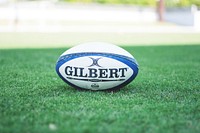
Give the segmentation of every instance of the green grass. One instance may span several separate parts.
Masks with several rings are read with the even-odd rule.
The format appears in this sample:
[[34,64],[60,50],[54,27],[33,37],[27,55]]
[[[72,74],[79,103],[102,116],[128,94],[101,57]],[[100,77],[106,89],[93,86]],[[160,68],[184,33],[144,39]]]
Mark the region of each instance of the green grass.
[[145,132],[154,133],[200,133],[200,70],[200,45],[193,46],[165,46],[125,47],[128,51],[132,53],[138,61],[140,65],[140,70],[138,76],[132,83],[115,93],[83,91],[78,91],[64,83],[57,75],[55,71],[55,64],[58,56],[67,49],[62,48],[58,49],[9,49],[0,50],[0,133],[8,133],[12,132],[23,133],[27,132],[32,133],[38,132],[41,133],[53,132],[68,133],[128,133],[132,132],[141,133]]

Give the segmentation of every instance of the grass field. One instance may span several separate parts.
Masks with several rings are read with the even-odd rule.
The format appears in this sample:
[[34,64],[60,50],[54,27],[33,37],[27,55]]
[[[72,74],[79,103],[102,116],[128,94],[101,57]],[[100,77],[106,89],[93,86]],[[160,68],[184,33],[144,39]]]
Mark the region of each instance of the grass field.
[[146,132],[151,133],[200,133],[200,45],[194,45],[192,46],[149,46],[123,47],[133,54],[140,64],[140,70],[137,78],[130,84],[119,91],[114,93],[102,92],[78,91],[64,83],[57,75],[55,71],[55,64],[58,57],[67,48],[53,49],[0,49],[0,133],[9,133],[13,132],[22,133],[45,133],[49,132],[70,133],[132,133],[130,132],[142,133]]

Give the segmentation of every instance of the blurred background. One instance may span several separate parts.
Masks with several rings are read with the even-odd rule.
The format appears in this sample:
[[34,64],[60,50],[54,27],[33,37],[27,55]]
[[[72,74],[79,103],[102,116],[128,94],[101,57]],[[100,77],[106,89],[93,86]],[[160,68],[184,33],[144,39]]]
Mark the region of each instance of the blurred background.
[[0,0],[0,48],[27,48],[50,47],[66,47],[75,45],[83,42],[100,41],[114,43],[120,45],[177,45],[200,44],[200,0]]

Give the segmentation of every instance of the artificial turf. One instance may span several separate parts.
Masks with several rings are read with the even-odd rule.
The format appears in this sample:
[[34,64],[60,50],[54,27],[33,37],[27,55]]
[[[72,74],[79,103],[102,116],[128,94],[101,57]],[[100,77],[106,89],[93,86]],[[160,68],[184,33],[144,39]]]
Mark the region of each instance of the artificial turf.
[[44,133],[48,132],[71,133],[129,133],[134,132],[141,133],[145,132],[154,133],[200,133],[200,45],[194,46],[159,46],[123,47],[133,54],[139,63],[140,67],[139,73],[135,80],[128,85],[117,92],[107,92],[79,91],[69,86],[58,77],[55,71],[55,63],[60,54],[66,50],[66,48],[54,49],[8,49],[0,50],[0,133],[9,133],[13,132],[20,133]]

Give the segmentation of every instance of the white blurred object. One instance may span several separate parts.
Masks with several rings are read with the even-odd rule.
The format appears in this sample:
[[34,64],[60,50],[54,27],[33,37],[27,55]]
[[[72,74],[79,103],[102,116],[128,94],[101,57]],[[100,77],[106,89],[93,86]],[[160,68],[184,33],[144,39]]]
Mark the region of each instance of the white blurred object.
[[164,17],[165,21],[173,23],[180,25],[187,26],[191,26],[195,28],[197,30],[199,29],[200,25],[200,9],[199,11],[196,5],[192,5],[191,7],[179,8],[178,7],[174,8],[167,8],[164,14]]
[[[199,12],[195,8],[189,9],[185,12],[181,11],[170,12],[166,12],[164,17],[167,22],[171,22],[176,24],[187,25],[187,27],[181,26],[171,26],[156,25],[157,19],[157,14],[156,9],[152,8],[145,8],[130,6],[117,5],[113,5],[85,4],[57,3],[57,0],[26,1],[19,1],[15,0],[15,2],[3,4],[0,8],[0,32],[85,32],[102,32],[129,33],[148,32],[152,33],[168,32],[166,33],[175,32],[200,32],[200,21]],[[0,0],[1,1],[8,1],[6,0]]]
[[57,126],[55,124],[51,123],[49,125],[49,129],[53,131],[57,130]]
[[0,0],[0,5],[8,2],[8,0]]
[[24,21],[35,20],[35,21],[39,20],[58,21],[120,21],[118,22],[125,21],[129,21],[138,22],[142,21],[149,22],[156,21],[157,16],[155,10],[150,8],[144,8],[144,9],[129,7],[112,7],[106,6],[108,7],[93,5],[89,5],[67,4],[63,5],[55,4],[49,1],[39,1],[35,2],[20,2],[13,4],[11,4],[6,7],[1,8],[1,14],[3,14],[2,11],[4,12],[4,17],[1,15],[1,19],[10,19],[10,17],[8,17],[13,15],[13,12],[9,12],[12,10],[15,11],[16,6],[18,11],[19,20]]
[[191,11],[194,15],[194,27],[198,29],[200,29],[200,10],[198,10],[197,6],[193,5],[192,4]]
[[[87,29],[83,25],[86,24],[89,31],[97,29],[102,30],[102,26],[106,28],[111,26],[112,30],[113,23],[118,24],[124,23],[123,25],[125,26],[129,24],[136,23],[153,23],[157,21],[157,15],[155,9],[151,8],[144,8],[129,6],[116,6],[92,4],[71,4],[55,3],[55,0],[51,1],[26,1],[10,3],[0,7],[0,26],[0,31],[4,30],[13,31],[25,31],[33,29],[40,32],[52,30],[53,31],[59,31],[59,29],[71,32],[71,31],[82,30],[75,27],[82,27],[83,29]],[[96,25],[100,25],[96,28],[92,27]],[[1,27],[2,23],[5,27]]]

